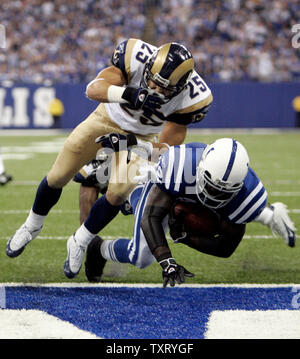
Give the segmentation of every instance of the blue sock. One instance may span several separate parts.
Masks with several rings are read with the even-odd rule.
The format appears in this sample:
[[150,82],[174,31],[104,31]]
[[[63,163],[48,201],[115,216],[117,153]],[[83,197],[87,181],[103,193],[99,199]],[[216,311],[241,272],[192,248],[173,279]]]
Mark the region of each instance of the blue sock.
[[119,238],[119,239],[111,241],[108,246],[109,257],[113,260],[115,260],[121,263],[131,263],[130,259],[129,258],[129,254],[130,252],[128,248],[128,245],[130,241],[129,239],[121,238]]
[[34,213],[45,216],[58,201],[62,192],[62,189],[59,189],[53,188],[49,186],[47,181],[47,177],[45,177],[41,182],[37,190],[36,195],[32,209]]
[[91,233],[96,234],[100,232],[104,227],[114,219],[120,210],[120,206],[114,206],[110,204],[107,200],[105,195],[100,196],[93,205],[87,218],[84,223],[85,226]]

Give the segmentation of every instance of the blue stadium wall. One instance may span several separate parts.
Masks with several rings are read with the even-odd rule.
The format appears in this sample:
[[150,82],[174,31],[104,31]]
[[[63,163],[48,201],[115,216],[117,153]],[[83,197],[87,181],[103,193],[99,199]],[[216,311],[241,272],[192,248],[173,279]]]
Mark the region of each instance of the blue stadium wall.
[[[292,105],[292,100],[300,94],[300,83],[278,83],[274,84],[268,83],[218,83],[210,84],[214,97],[214,102],[207,116],[201,123],[193,125],[192,127],[203,128],[293,128],[296,124],[295,115]],[[97,106],[96,102],[90,100],[85,97],[85,85],[62,84],[53,86],[21,85],[9,87],[0,87],[0,129],[17,128],[48,128],[52,126],[53,121],[48,111],[49,101],[55,96],[63,102],[65,108],[65,112],[62,118],[62,128],[68,129],[73,128],[83,120]]]

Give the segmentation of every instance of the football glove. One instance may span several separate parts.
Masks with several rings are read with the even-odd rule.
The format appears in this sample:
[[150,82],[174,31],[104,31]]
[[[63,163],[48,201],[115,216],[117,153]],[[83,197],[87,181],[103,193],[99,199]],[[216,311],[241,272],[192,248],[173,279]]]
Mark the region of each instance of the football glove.
[[127,86],[124,92],[123,93],[122,98],[129,102],[132,107],[137,110],[142,109],[145,107],[149,108],[153,110],[155,109],[159,109],[164,102],[164,98],[153,90],[145,88],[139,87],[135,87]]
[[97,143],[101,143],[102,147],[105,148],[109,148],[113,150],[114,152],[118,152],[121,150],[127,150],[129,147],[137,145],[137,140],[135,136],[136,135],[131,134],[125,135],[118,133],[109,133],[111,134],[104,135],[97,138],[96,138],[95,142]]
[[163,270],[162,269],[163,285],[163,289],[164,287],[165,289],[168,284],[169,283],[171,287],[174,287],[176,282],[180,284],[185,282],[185,277],[194,277],[194,274],[188,271],[182,266],[177,264],[175,260],[174,259],[170,257],[159,262]]
[[141,139],[137,139],[135,135],[133,134],[124,135],[119,133],[112,133],[96,138],[95,143],[101,143],[102,147],[111,149],[115,152],[118,152],[122,150],[128,150],[127,163],[129,163],[131,156],[131,151],[138,152],[139,157],[146,157],[147,159],[151,156],[153,149],[153,145],[151,142],[142,140]]

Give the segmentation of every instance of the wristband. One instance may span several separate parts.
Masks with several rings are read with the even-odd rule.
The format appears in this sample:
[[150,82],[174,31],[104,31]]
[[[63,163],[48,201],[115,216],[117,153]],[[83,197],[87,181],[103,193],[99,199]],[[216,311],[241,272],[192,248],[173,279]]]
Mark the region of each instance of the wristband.
[[156,259],[159,264],[165,260],[169,259],[173,259],[174,260],[170,251],[168,251],[164,253],[157,257]]
[[125,88],[123,87],[112,85],[111,84],[108,88],[107,93],[107,98],[108,102],[113,103],[127,103],[127,102],[122,96],[125,90]]

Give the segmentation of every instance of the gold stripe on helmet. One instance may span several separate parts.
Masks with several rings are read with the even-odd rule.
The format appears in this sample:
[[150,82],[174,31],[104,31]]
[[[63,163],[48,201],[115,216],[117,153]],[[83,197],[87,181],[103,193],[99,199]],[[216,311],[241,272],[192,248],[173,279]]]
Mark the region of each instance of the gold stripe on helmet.
[[159,50],[153,65],[151,69],[150,70],[153,75],[160,72],[162,68],[165,63],[171,44],[172,43],[168,43],[164,45],[159,49]]
[[186,60],[177,67],[169,77],[170,84],[173,86],[175,86],[181,78],[183,76],[189,71],[193,70],[194,66],[194,62],[193,58],[189,58],[191,59]]

